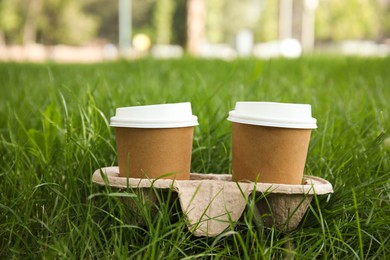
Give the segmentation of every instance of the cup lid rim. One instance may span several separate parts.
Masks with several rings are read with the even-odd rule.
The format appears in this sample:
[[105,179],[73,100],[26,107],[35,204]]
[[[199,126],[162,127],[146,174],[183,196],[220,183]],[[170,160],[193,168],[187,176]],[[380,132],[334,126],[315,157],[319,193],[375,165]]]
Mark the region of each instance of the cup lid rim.
[[116,114],[110,120],[110,126],[115,127],[140,128],[166,128],[189,127],[198,125],[198,116],[192,115],[191,102],[182,102],[180,103],[173,103],[157,104],[138,106],[120,107],[116,109]]
[[145,120],[137,118],[138,119],[126,119],[118,117],[111,117],[111,121],[110,126],[115,127],[139,128],[167,128],[188,127],[195,126],[199,125],[197,120],[197,116],[192,115],[192,116],[184,119],[178,120],[166,120],[162,119],[158,120]]
[[300,120],[302,121],[287,119],[289,118],[276,118],[278,119],[271,118],[261,117],[263,118],[258,117],[240,114],[236,113],[236,111],[230,111],[227,120],[232,122],[246,124],[262,126],[276,127],[283,128],[309,129],[316,129],[317,127],[315,118],[311,118],[308,120]]

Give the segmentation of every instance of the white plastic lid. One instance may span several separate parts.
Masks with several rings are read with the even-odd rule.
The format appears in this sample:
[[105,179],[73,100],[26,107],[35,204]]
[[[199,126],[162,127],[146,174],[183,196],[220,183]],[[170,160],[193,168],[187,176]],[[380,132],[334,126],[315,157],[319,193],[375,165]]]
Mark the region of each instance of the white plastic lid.
[[197,117],[192,114],[191,104],[188,101],[183,103],[165,104],[141,106],[124,107],[116,109],[116,115],[111,118],[110,126],[117,127],[142,128],[171,128],[195,126],[198,125]]
[[311,105],[307,104],[292,104],[286,103],[264,102],[236,102],[235,109],[229,113],[228,120],[233,122],[247,124],[265,126],[286,128],[309,129],[313,129],[317,128],[316,119],[312,117],[311,110]]

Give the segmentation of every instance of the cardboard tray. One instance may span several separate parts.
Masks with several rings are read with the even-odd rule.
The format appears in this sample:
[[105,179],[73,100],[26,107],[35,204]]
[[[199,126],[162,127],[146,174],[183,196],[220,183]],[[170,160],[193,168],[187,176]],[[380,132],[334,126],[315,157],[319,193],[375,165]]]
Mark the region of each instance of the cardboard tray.
[[[190,180],[150,179],[127,178],[119,177],[119,167],[107,167],[96,170],[92,177],[92,181],[97,184],[119,189],[134,188],[142,190],[151,188],[160,189],[172,189],[178,196],[181,208],[188,220],[187,228],[196,236],[216,236],[229,227],[231,221],[238,221],[248,204],[248,199],[255,193],[256,201],[257,213],[264,225],[269,227],[274,226],[284,231],[290,231],[296,229],[304,215],[314,195],[323,195],[333,193],[332,185],[327,181],[319,177],[309,176],[304,176],[304,185],[296,185],[244,182],[232,182],[230,174],[206,174],[190,173]],[[157,199],[149,198],[157,204]]]

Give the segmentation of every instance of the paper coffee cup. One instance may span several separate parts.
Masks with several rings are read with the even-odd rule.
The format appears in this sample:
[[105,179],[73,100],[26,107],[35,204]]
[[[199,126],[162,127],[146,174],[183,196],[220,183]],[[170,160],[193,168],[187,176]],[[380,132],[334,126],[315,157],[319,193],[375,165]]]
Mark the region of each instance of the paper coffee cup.
[[236,181],[244,181],[246,180],[267,183],[300,184],[302,183],[304,169],[312,129],[317,128],[316,119],[311,117],[311,105],[267,102],[237,102],[234,110],[229,113],[228,120],[232,122],[232,178]]
[[111,126],[116,127],[116,139],[120,177],[143,178],[165,178],[181,180],[189,179],[192,150],[193,132],[193,127],[198,125],[197,117],[192,115],[191,104],[188,102],[184,103],[166,104],[143,106],[125,107],[116,109],[116,115],[111,118]]

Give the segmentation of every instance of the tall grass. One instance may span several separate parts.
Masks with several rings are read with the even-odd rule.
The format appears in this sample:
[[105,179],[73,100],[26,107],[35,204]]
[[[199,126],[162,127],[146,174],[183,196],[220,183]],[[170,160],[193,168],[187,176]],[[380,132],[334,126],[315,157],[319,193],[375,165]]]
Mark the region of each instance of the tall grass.
[[[137,259],[152,258],[231,258],[266,259],[296,256],[298,258],[334,258],[383,259],[390,254],[390,183],[389,136],[390,58],[368,59],[332,57],[308,57],[295,60],[238,60],[229,62],[214,60],[195,60],[191,59],[158,61],[150,59],[89,65],[31,64],[0,63],[0,258],[111,258],[128,257]],[[231,124],[225,120],[235,101],[254,100],[312,104],[313,116],[317,118],[318,130],[313,131],[305,173],[325,178],[333,184],[335,192],[331,197],[315,197],[299,228],[289,233],[262,226],[253,221],[253,204],[249,204],[241,220],[215,238],[194,238],[186,227],[186,220],[173,204],[162,203],[149,205],[142,195],[129,190],[121,193],[93,185],[90,176],[96,168],[117,165],[114,134],[108,123],[116,107],[173,102],[190,101],[200,124],[195,131],[193,148],[192,171],[204,173],[229,173],[231,153]],[[140,216],[133,216],[129,206],[121,202],[123,196],[134,201]],[[136,226],[131,220],[136,217],[141,218],[145,224]],[[153,190],[158,199],[163,200],[159,193]]]

